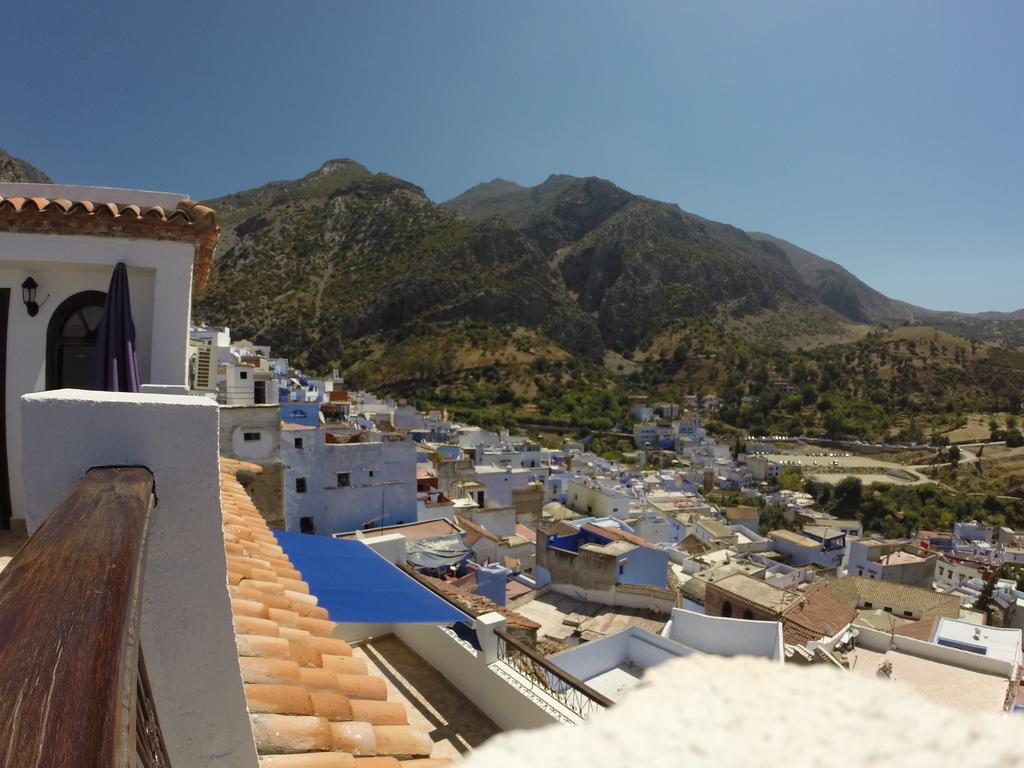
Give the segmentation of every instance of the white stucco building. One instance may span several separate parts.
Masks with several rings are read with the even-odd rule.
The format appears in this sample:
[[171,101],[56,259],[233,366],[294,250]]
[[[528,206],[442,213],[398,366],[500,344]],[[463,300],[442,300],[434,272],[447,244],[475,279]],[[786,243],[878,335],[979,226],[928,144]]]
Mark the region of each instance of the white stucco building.
[[282,459],[285,466],[284,494],[286,530],[304,530],[327,534],[413,522],[417,520],[416,445],[410,439],[381,432],[362,432],[343,438],[346,442],[327,442],[329,430],[323,427],[286,431],[282,440]]
[[567,496],[565,505],[577,512],[596,517],[616,517],[624,520],[629,512],[631,495],[626,488],[593,478],[570,478],[567,483]]
[[[21,413],[17,398],[26,393],[51,389],[88,387],[97,327],[113,268],[122,261],[127,268],[138,351],[139,371],[143,383],[184,386],[187,380],[191,293],[205,284],[219,230],[214,212],[183,195],[119,189],[44,184],[0,183],[0,317],[4,318],[0,358],[3,364],[4,399],[0,443],[5,454],[0,480],[0,528],[24,517],[24,493],[21,481]],[[29,277],[37,285],[34,308],[23,302],[23,285]]]

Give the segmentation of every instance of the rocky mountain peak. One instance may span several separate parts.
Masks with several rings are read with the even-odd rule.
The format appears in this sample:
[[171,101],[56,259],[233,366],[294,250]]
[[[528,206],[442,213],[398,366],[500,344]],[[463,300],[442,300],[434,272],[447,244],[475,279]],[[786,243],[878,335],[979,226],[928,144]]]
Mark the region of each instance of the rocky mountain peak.
[[25,161],[11,155],[0,148],[0,182],[50,183],[54,182],[43,172]]

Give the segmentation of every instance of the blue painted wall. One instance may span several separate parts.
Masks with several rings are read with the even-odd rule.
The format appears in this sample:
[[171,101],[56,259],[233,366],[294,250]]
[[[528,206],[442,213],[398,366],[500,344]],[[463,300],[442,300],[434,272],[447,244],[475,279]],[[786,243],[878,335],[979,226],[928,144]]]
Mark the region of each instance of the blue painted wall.
[[307,426],[319,426],[320,422],[320,408],[319,404],[313,403],[283,403],[280,405],[281,413],[281,418],[283,422],[299,424]]
[[509,570],[497,564],[482,567],[477,570],[477,586],[475,593],[489,598],[500,606],[504,606],[506,601],[506,586]]
[[641,584],[663,588],[667,588],[667,572],[669,559],[667,551],[642,546],[638,546],[623,557],[624,563],[620,562],[620,573],[617,578],[617,583]]

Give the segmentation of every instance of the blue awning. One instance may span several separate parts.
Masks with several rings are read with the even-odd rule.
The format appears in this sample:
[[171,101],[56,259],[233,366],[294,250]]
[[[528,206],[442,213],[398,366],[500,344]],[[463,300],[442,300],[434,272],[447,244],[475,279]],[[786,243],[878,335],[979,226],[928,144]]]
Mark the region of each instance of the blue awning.
[[300,571],[311,592],[334,621],[349,623],[413,623],[450,624],[456,622],[472,622],[472,618],[461,611],[372,550],[361,541],[279,531],[274,531],[275,536],[294,566]]

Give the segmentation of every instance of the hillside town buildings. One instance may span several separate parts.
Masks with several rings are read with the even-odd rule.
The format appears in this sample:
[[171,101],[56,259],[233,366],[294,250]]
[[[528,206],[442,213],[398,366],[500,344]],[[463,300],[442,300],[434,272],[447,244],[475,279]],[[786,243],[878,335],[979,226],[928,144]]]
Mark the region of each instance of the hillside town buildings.
[[[636,404],[635,447],[659,456],[658,466],[614,461],[571,441],[554,448],[524,437],[459,423],[445,412],[349,388],[338,373],[310,377],[266,346],[232,339],[229,329],[191,325],[191,292],[202,288],[217,239],[216,213],[179,195],[47,185],[0,185],[0,271],[7,277],[7,354],[25,364],[5,368],[7,483],[0,482],[0,525],[19,545],[0,565],[0,679],[13,705],[0,720],[1,748],[41,756],[36,765],[69,765],[60,749],[85,749],[104,733],[143,765],[226,766],[322,765],[443,766],[502,731],[581,724],[594,713],[626,701],[645,671],[705,656],[754,656],[775,668],[816,664],[836,675],[900,681],[971,713],[1018,710],[1024,596],[1000,568],[1022,561],[1022,539],[1012,530],[963,519],[950,531],[917,531],[905,540],[865,536],[859,521],[832,517],[805,493],[778,488],[779,464],[718,442],[703,426],[714,401]],[[139,380],[128,392],[89,388],[97,329],[111,302],[102,291],[121,264],[130,288]],[[30,278],[49,299],[24,299],[24,310],[9,296]],[[117,730],[105,705],[143,726]],[[50,700],[38,680],[63,694]]]

